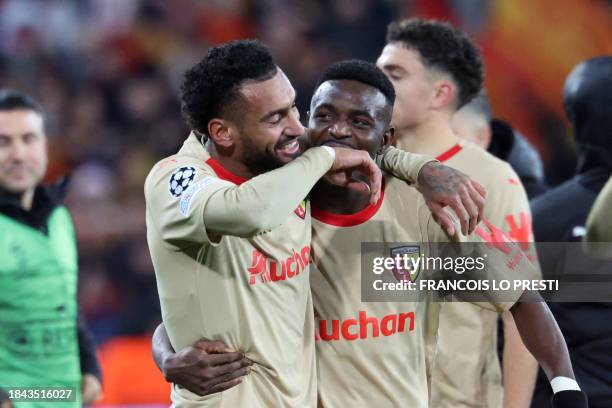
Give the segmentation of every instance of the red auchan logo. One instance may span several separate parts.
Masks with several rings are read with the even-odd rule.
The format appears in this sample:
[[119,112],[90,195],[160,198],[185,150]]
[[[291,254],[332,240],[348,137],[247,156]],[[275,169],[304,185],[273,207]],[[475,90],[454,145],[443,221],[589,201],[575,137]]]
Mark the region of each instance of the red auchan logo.
[[281,262],[279,267],[279,260],[268,258],[258,250],[254,249],[252,255],[252,265],[248,268],[249,276],[249,285],[255,285],[259,276],[259,281],[265,283],[281,281],[292,278],[296,276],[305,269],[310,262],[310,247],[307,245],[302,248],[299,253],[292,249],[293,255]]
[[415,317],[414,312],[385,315],[380,321],[377,317],[368,317],[366,311],[360,311],[358,318],[351,318],[343,320],[336,319],[328,320],[318,319],[318,330],[315,330],[315,340],[332,341],[336,341],[341,339],[352,341],[359,339],[365,339],[371,337],[375,338],[381,335],[386,337],[406,331],[406,327],[410,331],[414,331]]
[[[531,227],[531,218],[528,213],[523,212],[519,213],[520,225],[513,215],[507,215],[505,219],[509,229],[508,233],[496,227],[485,218],[483,220],[483,224],[487,227],[489,231],[481,226],[476,227],[475,233],[483,239],[490,248],[496,248],[508,256],[512,251],[510,243],[518,243],[522,251],[527,257],[528,261],[535,262],[537,259],[537,254],[534,245],[532,244],[533,238],[533,233]],[[513,258],[508,265],[512,270],[519,263],[521,254],[515,254]]]

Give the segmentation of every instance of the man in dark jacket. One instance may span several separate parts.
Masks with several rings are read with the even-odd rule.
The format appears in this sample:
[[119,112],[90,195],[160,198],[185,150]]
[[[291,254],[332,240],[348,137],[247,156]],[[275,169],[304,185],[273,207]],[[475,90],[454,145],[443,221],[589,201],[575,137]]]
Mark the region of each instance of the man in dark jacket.
[[[544,279],[569,274],[593,273],[585,265],[589,260],[577,260],[575,255],[587,257],[576,250],[585,232],[585,222],[595,199],[612,173],[612,55],[588,60],[575,67],[566,80],[564,88],[564,107],[572,126],[578,152],[578,167],[573,178],[532,201],[534,234],[537,242],[566,242],[564,253],[540,256]],[[577,380],[588,395],[590,408],[611,407],[612,401],[612,327],[605,323],[612,319],[612,303],[551,303],[550,307],[566,338]],[[547,407],[548,386],[542,373],[536,386],[532,408]],[[566,253],[572,249],[572,264],[582,266],[571,268]]]

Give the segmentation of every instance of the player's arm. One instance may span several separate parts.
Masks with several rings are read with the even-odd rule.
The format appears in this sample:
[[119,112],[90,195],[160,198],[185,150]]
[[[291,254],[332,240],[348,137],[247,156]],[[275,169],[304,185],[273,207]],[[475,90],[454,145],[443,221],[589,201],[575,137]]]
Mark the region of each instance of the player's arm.
[[587,232],[585,238],[585,248],[586,252],[593,256],[604,258],[612,258],[612,178],[610,178],[598,196],[592,208],[588,217],[586,226]]
[[[476,305],[502,313],[509,308],[524,344],[543,369],[553,388],[553,408],[573,407],[578,408],[588,408],[586,397],[576,382],[565,340],[550,310],[537,292],[515,291],[501,293],[492,290],[481,293],[484,302],[475,302]],[[476,233],[466,237],[460,236],[453,237],[453,241],[468,242],[475,244],[472,256],[486,256],[486,278],[499,281],[505,279],[512,281],[519,275],[527,280],[539,276],[539,271],[523,252],[518,243],[505,239],[486,240]],[[490,237],[503,236],[503,232],[484,219],[483,223]],[[445,242],[444,237],[439,233],[433,233],[434,242]],[[485,251],[485,247],[490,249]]]
[[523,343],[511,313],[507,311],[502,314],[502,320],[504,335],[503,361],[502,365],[504,393],[504,400],[503,404],[504,408],[527,408],[530,406],[533,394],[538,367],[538,363],[529,352]]
[[[347,149],[332,149],[321,147],[308,150],[300,157],[278,169],[260,175],[236,187],[218,192],[212,196],[204,209],[204,221],[209,230],[222,235],[251,236],[279,225],[290,215],[306,196],[318,180],[325,175],[336,184],[371,192],[371,203],[376,203],[380,192],[381,178],[380,171],[370,157],[365,152]],[[356,170],[363,172],[370,181],[369,185],[361,181],[351,178],[350,174]]]
[[222,341],[208,341],[203,339],[196,342],[192,345],[177,352],[173,349],[163,322],[155,330],[152,340],[152,350],[154,361],[168,382],[174,383],[198,395],[205,395],[223,391],[233,387],[241,383],[243,377],[249,373],[251,362],[241,353],[231,350]]
[[[554,317],[546,304],[537,292],[517,291],[503,293],[504,298],[511,297],[502,301],[495,300],[491,303],[500,312],[505,311],[507,306],[513,304],[509,309],[516,324],[517,329],[524,345],[542,368],[550,382],[553,389],[553,407],[557,408],[566,407],[587,408],[586,396],[580,389],[575,380],[567,345]],[[518,243],[503,240],[490,246],[491,250],[487,251],[490,276],[498,282],[505,278],[511,282],[519,278],[532,279],[539,277],[539,270],[527,257]],[[489,223],[488,226],[491,236],[502,233]],[[491,298],[496,298],[496,294],[491,294]],[[481,241],[478,236],[474,241]]]
[[[374,203],[380,194],[381,172],[366,152],[348,149],[334,149],[323,147],[317,147],[308,150],[300,157],[280,168],[255,177],[237,186],[217,178],[215,174],[203,167],[187,166],[188,170],[198,173],[198,178],[177,197],[168,192],[168,185],[174,172],[186,163],[154,168],[145,183],[145,195],[149,212],[164,241],[176,246],[184,242],[209,242],[224,235],[250,237],[278,226],[290,215],[306,196],[317,181],[325,174],[335,182],[348,187],[371,192],[371,199]],[[353,171],[358,171],[368,177],[370,185],[349,176]]]
[[473,233],[475,227],[481,219],[485,201],[486,191],[481,185],[461,172],[445,165],[428,156],[409,153],[393,147],[388,147],[383,154],[377,156],[377,162],[383,169],[396,177],[404,180],[411,184],[416,184],[416,187],[423,196],[435,219],[451,236],[455,235],[454,225],[443,207],[450,206],[460,222],[461,230],[463,234]]
[[580,389],[575,379],[566,343],[554,317],[547,305],[542,299],[535,299],[539,294],[525,292],[519,301],[510,308],[513,317],[524,344],[539,363],[551,383],[553,390],[553,407],[558,408],[565,407],[588,408],[586,396]]
[[[539,266],[533,242],[530,207],[526,191],[517,174],[509,165],[505,164],[503,168],[499,168],[497,189],[488,204],[495,207],[491,215],[503,221],[503,227],[513,241],[516,241],[532,263],[539,271]],[[503,331],[503,350],[502,369],[504,392],[504,408],[526,408],[530,406],[538,370],[538,363],[523,344],[511,312],[507,311],[501,315]],[[541,279],[541,274],[537,274],[533,279]]]

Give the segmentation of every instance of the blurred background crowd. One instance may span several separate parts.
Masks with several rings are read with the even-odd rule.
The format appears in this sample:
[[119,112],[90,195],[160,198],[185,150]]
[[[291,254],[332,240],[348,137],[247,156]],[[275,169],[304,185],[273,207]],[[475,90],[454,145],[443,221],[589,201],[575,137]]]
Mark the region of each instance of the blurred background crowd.
[[597,55],[612,54],[612,2],[604,0],[387,0],[172,0],[0,0],[0,86],[26,91],[46,108],[51,159],[48,180],[70,173],[72,180],[68,204],[75,220],[80,252],[79,303],[103,352],[118,339],[148,338],[160,319],[155,280],[146,243],[143,181],[152,164],[163,156],[176,152],[188,131],[181,114],[177,95],[184,71],[200,59],[210,46],[233,39],[256,37],[266,43],[297,89],[299,108],[305,118],[311,93],[322,68],[334,61],[353,57],[375,61],[383,46],[386,24],[397,18],[414,15],[448,20],[473,35],[483,50],[486,64],[486,84],[496,117],[502,118],[526,135],[543,157],[548,185],[555,185],[571,176],[575,167],[572,140],[560,100],[564,78],[579,61]]

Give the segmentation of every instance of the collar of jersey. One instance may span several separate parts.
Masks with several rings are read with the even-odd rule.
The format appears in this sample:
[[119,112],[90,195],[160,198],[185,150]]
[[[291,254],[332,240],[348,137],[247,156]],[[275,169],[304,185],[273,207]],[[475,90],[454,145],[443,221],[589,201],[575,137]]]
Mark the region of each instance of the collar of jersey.
[[383,183],[380,196],[375,205],[370,204],[366,207],[358,212],[353,214],[338,214],[329,212],[316,207],[311,201],[311,211],[312,217],[319,221],[329,225],[340,227],[349,227],[361,224],[372,218],[377,212],[381,206],[384,198],[385,185]]
[[234,174],[229,171],[222,166],[222,165],[212,157],[206,160],[206,164],[210,166],[214,170],[218,177],[224,180],[229,181],[237,185],[241,184],[248,180],[248,179],[242,177]]
[[458,153],[460,151],[461,151],[463,147],[458,143],[446,151],[437,156],[436,159],[441,162],[444,162],[448,160]]

